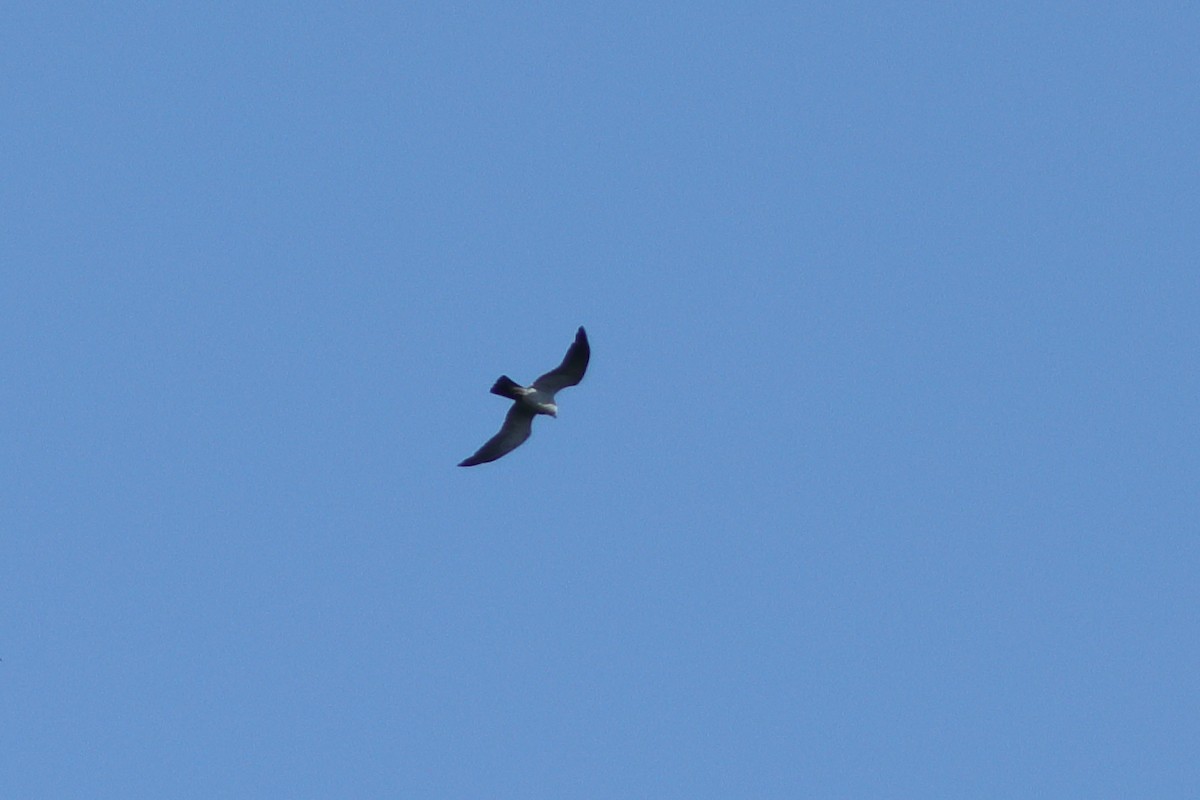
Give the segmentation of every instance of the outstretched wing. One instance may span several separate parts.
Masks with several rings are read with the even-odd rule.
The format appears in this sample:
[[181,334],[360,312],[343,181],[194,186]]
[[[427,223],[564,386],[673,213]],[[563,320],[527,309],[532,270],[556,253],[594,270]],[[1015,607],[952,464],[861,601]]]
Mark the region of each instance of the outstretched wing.
[[584,376],[590,357],[590,347],[584,327],[579,327],[573,343],[568,350],[561,364],[553,370],[541,376],[534,381],[533,387],[539,391],[553,394],[559,390],[578,384]]
[[531,434],[532,422],[535,415],[532,410],[520,403],[514,403],[509,411],[499,432],[485,443],[476,453],[461,462],[458,466],[472,466],[493,461],[507,454],[525,442]]

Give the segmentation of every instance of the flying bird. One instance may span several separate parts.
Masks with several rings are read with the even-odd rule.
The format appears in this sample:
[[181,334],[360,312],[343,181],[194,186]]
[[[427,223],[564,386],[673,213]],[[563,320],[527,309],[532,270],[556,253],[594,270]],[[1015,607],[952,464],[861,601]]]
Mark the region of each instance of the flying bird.
[[524,387],[505,375],[497,379],[490,392],[514,401],[499,432],[484,444],[478,451],[457,466],[467,467],[494,461],[509,453],[527,440],[531,434],[533,418],[540,413],[557,417],[556,392],[578,384],[584,376],[590,357],[590,347],[584,327],[580,327],[562,362],[559,366],[536,379],[530,387]]

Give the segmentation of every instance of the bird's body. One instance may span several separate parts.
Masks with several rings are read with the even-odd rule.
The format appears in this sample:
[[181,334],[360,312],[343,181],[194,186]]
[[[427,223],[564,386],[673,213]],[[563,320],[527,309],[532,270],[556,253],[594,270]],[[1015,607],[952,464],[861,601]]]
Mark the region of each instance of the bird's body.
[[536,414],[557,415],[557,406],[554,402],[554,394],[539,390],[535,386],[525,387],[521,386],[506,376],[502,376],[492,387],[491,392],[513,400]]
[[580,326],[573,343],[559,366],[535,380],[531,386],[522,386],[507,376],[500,376],[490,390],[494,394],[514,400],[500,431],[470,457],[461,462],[458,466],[472,466],[493,461],[505,455],[526,441],[531,434],[533,417],[542,414],[557,417],[556,393],[562,389],[578,384],[585,373],[590,357],[590,347],[584,328]]

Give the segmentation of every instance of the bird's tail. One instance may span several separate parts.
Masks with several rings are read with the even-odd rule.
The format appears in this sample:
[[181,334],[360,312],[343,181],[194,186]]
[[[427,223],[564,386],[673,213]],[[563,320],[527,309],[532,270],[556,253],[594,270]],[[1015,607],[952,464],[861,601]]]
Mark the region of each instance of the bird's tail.
[[523,396],[522,387],[506,375],[497,379],[491,389],[491,393],[515,400]]

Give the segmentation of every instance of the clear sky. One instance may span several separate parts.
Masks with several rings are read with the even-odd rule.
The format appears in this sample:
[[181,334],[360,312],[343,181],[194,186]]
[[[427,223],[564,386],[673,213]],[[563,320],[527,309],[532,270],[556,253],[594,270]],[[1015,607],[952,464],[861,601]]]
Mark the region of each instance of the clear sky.
[[[1194,798],[1200,790],[1200,13],[1193,3],[985,3],[8,3],[0,17],[0,790],[2,798]],[[525,446],[493,465],[455,467],[499,427],[507,403],[486,391],[502,372],[526,383],[559,361],[579,324],[592,338],[591,370]]]

